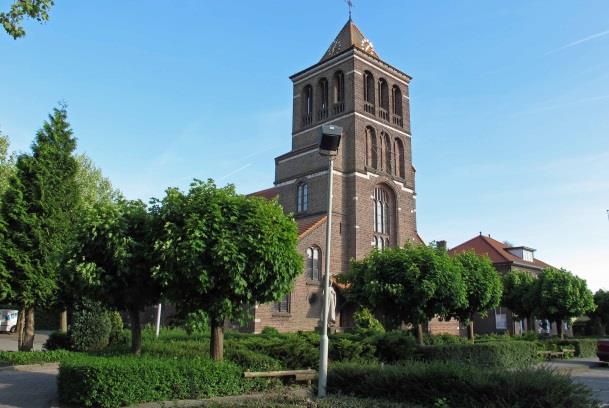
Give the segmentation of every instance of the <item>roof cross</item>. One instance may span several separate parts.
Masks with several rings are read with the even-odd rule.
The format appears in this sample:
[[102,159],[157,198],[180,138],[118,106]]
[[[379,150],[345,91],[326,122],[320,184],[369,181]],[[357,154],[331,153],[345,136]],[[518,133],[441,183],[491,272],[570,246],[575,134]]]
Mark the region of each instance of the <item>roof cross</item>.
[[345,0],[346,4],[347,3],[349,10],[349,20],[351,20],[352,14],[353,3],[352,0]]

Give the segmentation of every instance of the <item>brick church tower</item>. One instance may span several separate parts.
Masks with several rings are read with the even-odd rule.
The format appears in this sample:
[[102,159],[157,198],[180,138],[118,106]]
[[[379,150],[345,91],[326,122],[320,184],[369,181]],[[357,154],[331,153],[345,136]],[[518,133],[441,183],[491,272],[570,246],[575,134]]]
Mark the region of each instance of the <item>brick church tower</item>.
[[[283,331],[312,330],[319,325],[321,309],[321,285],[325,245],[325,216],[327,209],[327,158],[319,155],[318,146],[321,124],[336,124],[344,129],[340,150],[335,162],[333,193],[332,257],[331,272],[333,276],[347,271],[351,259],[362,259],[373,249],[404,245],[407,241],[420,242],[416,227],[415,172],[412,162],[409,99],[409,85],[411,77],[380,59],[373,46],[350,19],[342,29],[318,63],[291,76],[293,84],[292,150],[275,159],[275,176],[274,187],[253,194],[269,198],[277,197],[287,213],[292,213],[299,226],[299,247],[305,261],[304,274],[298,278],[293,291],[281,303],[257,305],[251,330],[258,332],[268,325]],[[347,305],[338,291],[337,327],[349,327],[352,323],[351,316],[357,305]]]

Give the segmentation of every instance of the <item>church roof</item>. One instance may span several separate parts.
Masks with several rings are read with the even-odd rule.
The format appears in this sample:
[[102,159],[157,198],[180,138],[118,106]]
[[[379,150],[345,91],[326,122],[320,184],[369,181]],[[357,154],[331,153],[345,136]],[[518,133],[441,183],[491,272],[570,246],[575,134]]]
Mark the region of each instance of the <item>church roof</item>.
[[328,60],[334,56],[354,47],[378,59],[380,58],[375,51],[372,43],[366,38],[355,24],[349,19],[330,46],[320,61],[321,62]]
[[487,255],[493,264],[500,263],[514,264],[539,269],[543,269],[552,266],[538,259],[534,259],[532,262],[524,260],[506,250],[511,247],[511,245],[507,245],[492,238],[480,234],[480,235],[473,238],[451,249],[449,253],[453,255],[469,250],[473,250],[477,255]]

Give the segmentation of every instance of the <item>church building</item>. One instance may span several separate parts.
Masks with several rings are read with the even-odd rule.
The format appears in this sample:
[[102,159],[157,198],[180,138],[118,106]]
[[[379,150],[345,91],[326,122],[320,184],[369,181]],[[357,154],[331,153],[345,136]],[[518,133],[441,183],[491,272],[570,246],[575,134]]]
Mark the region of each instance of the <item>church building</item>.
[[[298,225],[299,245],[305,262],[304,273],[296,279],[293,291],[278,303],[256,305],[254,318],[248,329],[256,333],[268,326],[283,331],[309,331],[319,327],[322,303],[321,285],[323,280],[328,185],[328,158],[320,155],[318,147],[321,125],[331,124],[343,127],[343,135],[334,167],[330,276],[347,272],[351,259],[362,259],[375,248],[402,246],[407,242],[422,242],[417,233],[416,214],[415,169],[412,163],[409,86],[411,77],[380,58],[372,45],[350,18],[319,62],[291,76],[293,84],[292,150],[275,158],[274,187],[251,194],[271,199],[276,197],[287,213],[293,214]],[[336,316],[337,328],[352,327],[352,315],[357,306],[346,304],[333,278],[337,295]],[[431,331],[459,334],[456,322],[434,322],[429,325]]]

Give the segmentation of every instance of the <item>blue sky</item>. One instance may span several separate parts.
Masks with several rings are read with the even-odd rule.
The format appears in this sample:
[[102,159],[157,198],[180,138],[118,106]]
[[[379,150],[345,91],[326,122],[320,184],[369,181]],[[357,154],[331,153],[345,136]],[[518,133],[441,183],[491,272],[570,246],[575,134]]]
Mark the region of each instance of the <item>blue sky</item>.
[[[446,239],[452,247],[482,232],[498,239],[537,248],[537,256],[553,265],[566,267],[586,279],[592,288],[609,288],[609,85],[609,8],[606,0],[569,1],[521,0],[506,2],[473,1],[360,1],[356,1],[352,17],[383,59],[413,76],[411,92],[414,163],[417,167],[418,227],[425,241]],[[274,157],[290,149],[292,87],[288,76],[317,62],[347,19],[346,5],[340,0],[235,2],[189,1],[95,1],[57,0],[48,25],[27,24],[28,36],[17,41],[0,34],[0,129],[10,137],[15,150],[26,150],[48,112],[61,100],[66,101],[79,146],[129,198],[160,197],[167,186],[186,187],[192,178],[214,178],[221,184],[232,182],[244,194],[273,185]]]

